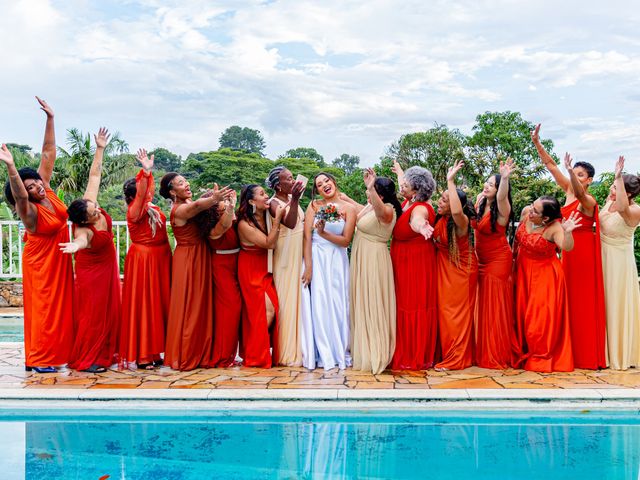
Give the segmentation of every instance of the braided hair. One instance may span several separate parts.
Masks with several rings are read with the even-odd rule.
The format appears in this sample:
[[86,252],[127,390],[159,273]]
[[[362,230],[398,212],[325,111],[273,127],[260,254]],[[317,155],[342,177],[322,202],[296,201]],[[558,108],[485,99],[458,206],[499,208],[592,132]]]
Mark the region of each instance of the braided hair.
[[286,170],[285,166],[280,165],[275,167],[269,172],[268,177],[264,180],[267,187],[277,192],[277,188],[280,183],[280,176],[282,172]]
[[[450,214],[447,223],[447,235],[449,255],[450,261],[459,267],[460,265],[460,257],[455,230],[456,226],[453,217]],[[456,191],[463,208],[463,212],[470,221],[478,217],[473,205],[469,200],[465,192],[457,187]],[[469,226],[467,234],[469,238],[469,242],[471,242],[472,228]],[[436,223],[442,216],[438,214],[436,218]],[[471,261],[471,252],[468,260]]]

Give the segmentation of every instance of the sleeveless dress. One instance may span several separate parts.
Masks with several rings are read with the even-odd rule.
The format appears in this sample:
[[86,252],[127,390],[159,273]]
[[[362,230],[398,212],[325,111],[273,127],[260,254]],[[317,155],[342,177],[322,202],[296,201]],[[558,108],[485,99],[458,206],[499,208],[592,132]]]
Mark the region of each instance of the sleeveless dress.
[[[316,362],[311,361],[304,365],[308,368],[314,368],[316,363],[327,371],[337,366],[342,370],[351,365],[351,356],[349,350],[349,262],[346,248],[337,245],[321,237],[314,228],[312,235],[312,264],[313,272],[310,286],[311,310],[311,319],[315,356]],[[345,225],[345,220],[341,219],[335,222],[326,222],[325,231],[338,235],[342,235]],[[313,355],[308,351],[307,358],[314,359]]]
[[605,346],[606,342],[606,320],[600,238],[600,231],[597,204],[592,218],[578,211],[580,201],[576,200],[562,209],[563,218],[568,218],[571,213],[577,211],[581,220],[581,225],[573,231],[574,247],[571,251],[562,253],[562,260],[566,281],[569,306],[569,315],[575,368],[593,369],[606,368]]
[[634,255],[634,233],[637,227],[629,227],[618,212],[610,212],[612,202],[608,201],[600,213],[602,255],[607,319],[607,340],[609,363],[610,368],[618,370],[625,370],[633,366],[640,367],[640,292],[638,286],[638,273]]
[[235,221],[233,225],[220,238],[213,240],[209,238],[209,244],[212,250],[213,284],[213,293],[215,317],[214,324],[214,337],[212,366],[224,368],[233,365],[238,351],[241,318],[242,312],[242,299],[238,277],[238,269],[239,243]]
[[392,263],[387,244],[391,236],[395,223],[395,210],[393,222],[386,224],[381,223],[372,209],[359,217],[352,247],[350,275],[351,287],[350,309],[351,329],[351,350],[354,370],[366,370],[376,374],[382,373],[391,362],[395,348],[396,334],[396,305]]
[[[148,364],[161,359],[160,355],[165,349],[165,330],[169,309],[171,274],[171,250],[168,240],[166,228],[166,217],[159,207],[149,205],[153,198],[155,189],[153,175],[141,170],[136,177],[137,194],[129,206],[127,214],[127,221],[131,243],[126,255],[122,296],[122,325],[119,350],[122,363],[134,362],[138,364]],[[151,207],[157,212],[160,222],[151,224],[148,211]],[[134,217],[134,211],[139,211],[138,215]],[[141,181],[146,177],[146,182]]]
[[429,225],[434,225],[436,216],[432,206],[425,202],[415,202],[404,211],[395,224],[390,252],[393,268],[395,284],[397,328],[396,333],[396,345],[391,366],[393,370],[424,370],[433,366],[437,340],[437,321],[436,254],[435,245],[432,239],[427,240],[420,234],[414,231],[410,225],[411,212],[418,206],[423,206],[427,209]]
[[22,258],[23,286],[25,361],[26,366],[58,366],[68,363],[73,343],[73,294],[74,288],[72,264],[72,257],[60,251],[58,244],[69,242],[66,206],[51,189],[47,187],[46,196],[54,207],[53,211],[37,203],[37,220],[35,233],[26,232]]
[[167,327],[167,333],[164,363],[175,370],[187,371],[200,367],[210,367],[211,363],[213,336],[213,287],[210,250],[197,225],[193,219],[189,219],[184,226],[175,225],[175,205],[170,215],[171,224],[176,242],[173,258],[170,305]]
[[[240,352],[245,367],[271,368],[278,354],[279,305],[272,274],[268,271],[268,250],[254,246],[242,244],[238,260],[238,279],[243,299],[242,326],[241,330],[242,340]],[[265,295],[267,295],[275,308],[275,317],[270,329],[267,325]]]
[[485,214],[479,222],[472,222],[475,230],[475,244],[478,261],[478,292],[475,325],[475,337],[474,362],[478,367],[493,369],[505,369],[512,366],[519,359],[519,355],[515,333],[513,294],[514,287],[512,274],[513,266],[513,255],[506,237],[506,226],[495,225],[496,231],[492,232],[490,214]]
[[301,317],[303,313],[301,296],[303,287],[301,279],[303,268],[303,250],[304,212],[299,206],[297,223],[294,229],[289,229],[281,223],[278,241],[273,253],[273,276],[278,297],[279,305],[278,332],[279,332],[278,345],[279,354],[275,362],[280,365],[293,366],[302,366],[302,357],[300,333],[301,325]]
[[119,271],[112,227],[112,218],[101,208],[99,209],[107,221],[107,230],[97,231],[92,224],[87,227],[93,232],[91,247],[80,250],[75,255],[76,282],[75,287],[75,325],[76,329],[74,346],[69,367],[78,370],[85,370],[94,365],[107,368],[117,362],[118,340],[121,327],[121,304]]
[[449,216],[444,216],[437,221],[433,234],[437,249],[438,312],[439,337],[442,354],[442,359],[435,367],[439,369],[455,370],[467,368],[472,365],[472,336],[477,284],[477,261],[467,235],[456,238],[459,260],[457,264],[451,260],[448,243],[447,224]]
[[521,222],[516,234],[516,334],[523,353],[520,363],[525,370],[544,372],[563,371],[572,371],[574,367],[570,331],[567,296],[563,269],[556,253],[556,244],[543,238],[542,233],[527,233],[526,222]]

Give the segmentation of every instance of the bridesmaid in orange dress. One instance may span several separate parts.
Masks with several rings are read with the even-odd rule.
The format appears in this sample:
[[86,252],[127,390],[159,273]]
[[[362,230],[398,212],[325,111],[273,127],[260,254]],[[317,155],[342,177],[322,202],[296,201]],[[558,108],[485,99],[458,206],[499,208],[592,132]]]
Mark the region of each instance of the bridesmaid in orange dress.
[[595,198],[588,193],[588,187],[592,183],[595,173],[593,166],[585,162],[577,162],[573,166],[569,153],[565,155],[564,164],[569,174],[569,179],[562,174],[552,157],[546,152],[539,139],[539,124],[532,133],[533,141],[543,162],[558,184],[564,191],[566,195],[565,205],[562,209],[562,216],[566,219],[574,212],[580,213],[581,225],[574,233],[575,245],[572,251],[563,253],[562,260],[567,286],[572,343],[575,368],[598,369],[607,367],[605,351],[606,335],[606,312],[604,296],[604,285],[602,265],[598,206]]
[[97,203],[101,176],[103,155],[109,138],[108,131],[102,127],[95,137],[96,148],[87,186],[83,198],[73,201],[67,210],[70,219],[73,223],[74,241],[59,244],[63,253],[75,253],[75,270],[76,274],[75,291],[75,339],[69,366],[75,369],[92,373],[104,373],[108,367],[118,362],[118,339],[121,326],[121,305],[119,269],[113,237],[111,217]]
[[505,369],[512,366],[519,356],[515,339],[512,272],[513,268],[513,255],[506,236],[508,224],[513,220],[511,193],[509,178],[515,167],[513,160],[509,157],[506,162],[500,164],[500,173],[492,176],[485,182],[483,191],[478,197],[478,220],[472,222],[475,232],[476,253],[478,258],[478,293],[475,324],[475,337],[474,364],[482,368],[497,369]]
[[69,242],[66,206],[51,189],[50,184],[56,155],[54,113],[47,103],[36,97],[47,117],[43,147],[38,171],[28,168],[16,169],[11,153],[4,144],[0,152],[0,159],[7,167],[9,179],[5,188],[5,198],[15,209],[26,229],[22,261],[24,314],[25,368],[28,372],[33,370],[39,373],[56,373],[56,366],[68,363],[73,341],[73,275],[71,258],[58,250],[58,243]]
[[154,156],[148,157],[145,149],[138,150],[137,158],[143,167],[134,179],[127,180],[124,185],[124,196],[128,206],[127,221],[131,242],[125,261],[122,305],[123,316],[119,350],[122,364],[135,363],[139,369],[151,369],[163,363],[160,354],[164,351],[165,341],[165,329],[169,309],[171,262],[171,250],[168,240],[166,228],[166,217],[159,207],[152,204],[155,190],[154,178],[151,172],[154,162]]
[[210,195],[193,200],[189,182],[175,171],[164,175],[161,181],[160,195],[173,202],[170,220],[177,245],[173,253],[171,288],[164,363],[175,370],[186,371],[201,367],[212,367],[213,327],[214,314],[213,307],[213,292],[210,249],[195,219],[196,215],[210,208],[230,196],[232,190],[227,187],[219,190],[216,184]]
[[252,184],[242,188],[238,213],[238,231],[241,248],[238,261],[238,277],[243,299],[242,332],[242,344],[241,353],[246,367],[270,368],[277,357],[277,349],[278,327],[277,323],[278,301],[272,274],[269,268],[268,251],[274,248],[278,239],[281,220],[288,204],[278,203],[271,229],[267,234],[266,216],[269,208],[269,196],[260,185]]
[[463,191],[455,187],[455,176],[465,163],[459,161],[450,168],[447,177],[448,188],[438,200],[438,216],[433,234],[437,250],[438,314],[439,335],[442,354],[442,359],[434,368],[439,371],[464,369],[472,365],[472,336],[477,284],[477,261],[470,239],[470,222],[475,216],[474,208]]
[[560,223],[561,215],[560,203],[554,197],[544,196],[536,200],[533,205],[524,209],[516,235],[516,335],[521,346],[522,356],[519,363],[524,364],[522,368],[539,372],[572,371],[574,367],[564,273],[557,255],[557,250],[570,251],[574,245],[572,231],[580,225],[577,212],[572,213],[568,218]]

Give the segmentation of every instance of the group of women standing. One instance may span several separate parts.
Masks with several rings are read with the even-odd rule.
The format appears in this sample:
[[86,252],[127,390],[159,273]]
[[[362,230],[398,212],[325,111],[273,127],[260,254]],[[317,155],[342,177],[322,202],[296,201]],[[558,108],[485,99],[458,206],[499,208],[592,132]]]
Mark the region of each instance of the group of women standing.
[[[96,204],[108,132],[102,128],[95,137],[96,150],[85,194],[66,208],[49,187],[55,156],[53,113],[44,101],[37,99],[48,116],[40,170],[16,169],[9,151],[4,145],[0,155],[10,174],[5,192],[27,229],[23,261],[26,367],[46,374],[63,365],[97,374],[114,364],[152,369],[163,363],[177,370],[231,366],[240,361],[247,367],[298,366],[365,370],[377,374],[388,368],[454,370],[476,365],[490,369],[521,368],[543,372],[640,366],[640,297],[633,253],[633,233],[640,220],[640,207],[632,201],[640,191],[639,177],[623,174],[624,158],[619,158],[609,200],[601,211],[587,189],[595,176],[592,165],[565,157],[566,178],[539,141],[537,126],[531,135],[541,159],[567,196],[564,208],[555,197],[541,196],[522,212],[513,245],[508,240],[514,217],[509,180],[516,167],[511,158],[501,164],[499,172],[489,177],[474,204],[455,183],[462,161],[451,167],[435,212],[430,200],[436,187],[431,173],[417,165],[404,171],[396,161],[393,167],[404,203],[399,202],[394,181],[366,168],[363,178],[368,203],[361,205],[340,191],[333,175],[323,172],[313,178],[311,201],[305,213],[298,203],[307,186],[284,167],[274,167],[266,181],[272,196],[259,184],[243,186],[238,203],[233,189],[215,187],[194,200],[188,180],[176,172],[167,173],[160,181],[160,195],[171,201],[170,221],[177,245],[172,255],[168,240],[165,215],[154,203],[153,157],[140,150],[137,157],[143,169],[123,186],[131,244],[126,256],[124,282],[121,290],[110,216]],[[67,218],[73,223],[73,240],[68,239]],[[75,279],[70,255],[75,253]]]

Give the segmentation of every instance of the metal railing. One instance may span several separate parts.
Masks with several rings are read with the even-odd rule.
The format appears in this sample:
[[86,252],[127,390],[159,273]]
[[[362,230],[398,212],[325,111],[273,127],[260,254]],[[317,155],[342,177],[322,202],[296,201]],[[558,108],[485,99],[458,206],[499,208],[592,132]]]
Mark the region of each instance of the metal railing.
[[[21,221],[8,220],[0,221],[0,251],[2,254],[2,260],[0,263],[0,279],[18,279],[22,278],[22,258],[23,240],[25,232],[24,226]],[[124,259],[130,245],[129,229],[126,221],[113,221],[114,241],[117,256],[119,264],[120,274],[122,277],[124,270]],[[169,222],[167,222],[167,229],[169,233],[172,231]],[[174,246],[173,236],[170,233],[170,243]],[[69,222],[69,231],[71,237],[71,225]]]

